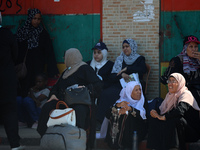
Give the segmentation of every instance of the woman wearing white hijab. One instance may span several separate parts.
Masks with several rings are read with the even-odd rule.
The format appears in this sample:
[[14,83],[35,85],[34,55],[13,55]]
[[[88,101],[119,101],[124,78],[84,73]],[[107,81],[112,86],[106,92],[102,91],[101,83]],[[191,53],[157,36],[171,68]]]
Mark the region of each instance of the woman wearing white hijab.
[[117,57],[113,67],[112,70],[110,77],[111,86],[110,86],[104,90],[103,90],[101,95],[99,98],[99,104],[97,108],[97,121],[102,122],[105,116],[107,110],[115,103],[118,98],[119,100],[119,94],[122,88],[121,84],[120,83],[120,78],[124,78],[126,82],[127,80],[131,79],[129,75],[133,73],[138,73],[141,85],[144,87],[143,76],[146,72],[145,57],[138,54],[137,51],[137,43],[132,39],[127,39],[122,42],[122,50],[121,55]]
[[120,95],[120,99],[116,101],[116,102],[112,108],[111,112],[106,116],[109,121],[108,129],[106,137],[106,141],[111,148],[130,148],[132,147],[132,143],[133,131],[137,131],[138,138],[138,142],[140,142],[145,137],[146,133],[146,119],[145,101],[144,96],[142,91],[142,87],[140,83],[135,81],[132,81],[128,83],[126,87],[121,90]]
[[104,82],[104,87],[102,88],[105,88],[109,86],[110,80],[110,76],[112,69],[114,63],[111,61],[107,59],[108,51],[108,49],[105,43],[101,42],[99,42],[92,48],[93,52],[93,56],[92,60],[87,62],[94,70],[96,74],[99,78],[101,80]]
[[173,73],[169,76],[168,81],[168,87],[169,91],[166,96],[164,100],[159,108],[160,112],[153,110],[150,111],[151,116],[149,126],[148,141],[147,146],[148,148],[159,149],[165,150],[172,149],[186,150],[185,143],[188,142],[194,142],[200,139],[200,128],[199,130],[200,122],[199,113],[200,109],[195,99],[192,94],[185,85],[186,82],[184,77],[179,73]]

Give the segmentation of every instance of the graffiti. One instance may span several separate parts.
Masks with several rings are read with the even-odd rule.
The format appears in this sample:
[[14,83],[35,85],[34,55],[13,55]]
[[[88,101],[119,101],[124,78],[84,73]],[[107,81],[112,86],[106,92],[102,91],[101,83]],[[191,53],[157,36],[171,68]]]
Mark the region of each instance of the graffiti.
[[[11,1],[12,0],[5,0],[6,7],[10,9],[11,7],[12,9],[12,5],[13,5]],[[17,10],[16,14],[17,14],[22,10],[22,6],[18,3],[18,0],[16,0],[16,4],[19,8],[19,10]],[[3,2],[3,0],[0,0],[0,12],[4,12],[5,10],[6,9],[1,9]]]
[[139,22],[152,21],[150,20],[154,19],[155,13],[154,15],[154,11],[153,0],[144,0],[140,2],[144,5],[144,10],[142,11],[137,11],[137,12],[133,14],[133,21],[135,22]]

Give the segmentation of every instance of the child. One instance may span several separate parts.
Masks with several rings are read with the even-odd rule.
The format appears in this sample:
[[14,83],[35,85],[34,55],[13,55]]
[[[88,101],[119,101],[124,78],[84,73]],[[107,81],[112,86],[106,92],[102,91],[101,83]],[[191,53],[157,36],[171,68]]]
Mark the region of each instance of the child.
[[[47,83],[47,77],[46,75],[42,73],[43,74],[39,74],[36,76],[35,85],[35,86],[30,89],[28,96],[23,99],[22,97],[18,97],[17,100],[19,108],[19,121],[20,121],[19,125],[25,123],[26,123],[28,127],[37,128],[37,124],[40,112],[42,107],[46,102],[50,92],[50,90],[46,87]],[[21,123],[22,122],[24,123]]]
[[[96,74],[99,78],[99,79],[103,81],[104,84],[103,89],[103,90],[110,86],[110,76],[114,63],[112,61],[108,60],[107,61],[108,49],[105,43],[101,42],[99,42],[92,48],[93,52],[93,56],[92,60],[87,62],[94,70]],[[100,130],[101,124],[101,122],[97,121],[96,130]],[[99,98],[96,103],[98,104],[99,100]]]

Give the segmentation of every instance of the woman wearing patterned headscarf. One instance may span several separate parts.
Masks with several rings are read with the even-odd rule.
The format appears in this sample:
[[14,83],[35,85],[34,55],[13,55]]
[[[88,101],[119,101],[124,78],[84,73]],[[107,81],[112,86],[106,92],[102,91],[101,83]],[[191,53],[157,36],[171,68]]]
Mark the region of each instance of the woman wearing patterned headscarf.
[[130,81],[131,79],[129,75],[133,73],[138,73],[140,81],[142,85],[143,90],[144,90],[143,81],[142,83],[143,76],[146,72],[145,57],[142,56],[137,53],[137,43],[132,39],[127,39],[123,41],[122,45],[122,49],[123,49],[120,55],[120,56],[117,57],[112,70],[111,74],[112,86],[111,86],[104,90],[103,91],[100,97],[99,103],[97,111],[97,118],[98,122],[102,122],[105,116],[107,110],[114,104],[117,99],[119,99],[119,94],[122,88],[120,81],[121,78],[124,78],[125,81]]
[[20,87],[21,87],[19,95],[23,97],[27,96],[30,86],[31,88],[34,84],[34,80],[36,75],[45,71],[45,64],[47,64],[47,69],[48,77],[52,77],[57,76],[59,72],[58,73],[57,65],[55,57],[51,40],[49,35],[46,30],[42,27],[41,22],[41,14],[40,10],[36,9],[29,9],[28,13],[28,17],[25,23],[22,27],[18,29],[17,33],[17,37],[19,48],[19,55],[18,59],[17,64],[22,63],[26,55],[26,61],[25,61],[27,69],[27,75],[24,79],[20,79]]
[[183,75],[186,80],[186,85],[193,95],[197,101],[197,102],[200,107],[200,53],[198,50],[198,44],[200,44],[200,42],[197,37],[196,37],[192,35],[188,35],[190,36],[186,36],[183,41],[183,48],[180,54],[179,54],[171,59],[169,63],[169,67],[167,69],[161,77],[160,80],[163,84],[167,84],[166,82],[168,78],[171,73],[177,72]]
[[161,104],[158,111],[154,110],[150,110],[151,117],[149,121],[149,129],[147,147],[152,149],[167,150],[172,149],[186,150],[185,143],[188,142],[195,142],[200,139],[200,128],[199,130],[200,122],[200,109],[195,99],[192,94],[185,85],[186,83],[185,78],[179,73],[172,73],[167,80],[169,92],[167,94],[164,100]]

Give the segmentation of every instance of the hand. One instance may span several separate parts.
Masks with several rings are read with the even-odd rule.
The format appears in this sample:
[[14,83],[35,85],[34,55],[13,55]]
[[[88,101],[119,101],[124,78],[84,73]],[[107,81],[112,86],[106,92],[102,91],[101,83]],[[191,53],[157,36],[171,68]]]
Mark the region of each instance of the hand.
[[158,118],[160,120],[164,120],[162,121],[166,120],[166,117],[164,115],[162,116],[158,114],[156,110],[152,110],[151,109],[150,114],[153,118]]
[[125,67],[125,68],[118,72],[117,76],[121,74],[121,73],[126,71],[127,69],[127,67]]
[[122,114],[123,115],[124,113],[125,115],[127,110],[125,108],[121,108],[119,111],[119,115],[121,115]]
[[53,99],[58,100],[60,100],[54,95],[53,94],[47,102],[49,102],[53,100]]
[[195,58],[199,60],[200,60],[200,52],[193,52],[193,58]]
[[150,113],[151,117],[156,118],[158,118],[158,114],[156,110],[151,110]]
[[122,73],[122,79],[123,77],[126,82],[127,82],[131,81],[131,77],[127,74],[126,73]]
[[131,110],[132,108],[129,106],[127,105],[130,104],[130,103],[126,101],[122,101],[121,103],[117,103],[117,107],[119,107],[123,108],[127,111]]

